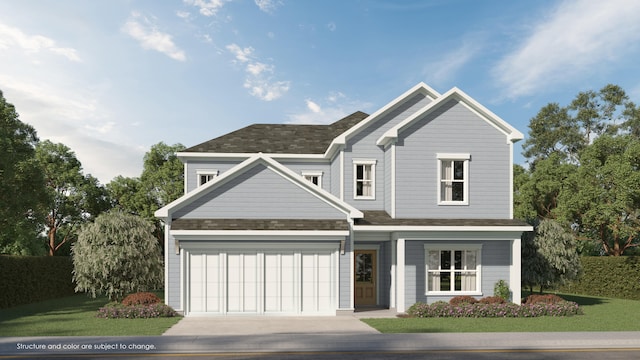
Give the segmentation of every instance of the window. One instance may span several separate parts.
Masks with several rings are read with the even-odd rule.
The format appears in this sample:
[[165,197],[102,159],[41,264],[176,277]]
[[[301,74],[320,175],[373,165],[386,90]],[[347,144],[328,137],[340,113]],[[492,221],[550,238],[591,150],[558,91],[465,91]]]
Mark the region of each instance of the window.
[[376,160],[354,160],[354,199],[375,199],[375,168]]
[[481,295],[480,279],[481,275],[481,246],[443,246],[437,247],[425,245],[425,252],[427,280],[426,288],[428,293],[435,293],[442,294],[447,293],[460,294]]
[[464,205],[468,204],[468,163],[470,158],[470,154],[438,154],[438,167],[439,179],[438,184],[439,204],[444,205]]
[[201,186],[213,179],[218,175],[218,170],[197,170],[198,186]]
[[324,174],[320,171],[302,171],[302,176],[307,180],[318,186],[322,187],[322,174]]

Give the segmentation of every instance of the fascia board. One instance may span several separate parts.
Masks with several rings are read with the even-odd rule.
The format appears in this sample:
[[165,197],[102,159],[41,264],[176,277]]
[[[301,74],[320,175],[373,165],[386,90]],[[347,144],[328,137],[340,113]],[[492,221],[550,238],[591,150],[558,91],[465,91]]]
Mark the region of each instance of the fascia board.
[[[256,154],[254,153],[224,153],[202,152],[178,152],[177,157],[181,160],[213,159],[218,158],[227,160],[232,159],[246,159]],[[273,158],[277,158],[297,160],[298,159],[302,161],[307,160],[324,160],[325,158],[323,154],[300,154],[278,153],[266,153],[263,155]]]
[[273,239],[282,240],[300,241],[301,237],[312,238],[322,237],[322,241],[330,237],[334,237],[337,239],[341,239],[350,234],[349,230],[326,230],[322,231],[310,230],[172,230],[170,234],[180,240],[186,240],[192,238],[204,237],[208,240],[215,236],[228,237],[234,236],[237,237],[245,237],[256,236],[263,240],[269,240]]
[[328,148],[324,155],[328,158],[335,152],[337,147],[342,146],[346,144],[347,139],[351,137],[367,126],[376,119],[394,108],[406,99],[415,95],[416,94],[421,93],[434,100],[442,96],[436,91],[423,82],[419,83],[381,108],[366,118],[334,139]]
[[450,99],[455,99],[460,101],[483,119],[507,136],[507,142],[515,142],[524,138],[524,135],[505,121],[476,101],[461,90],[455,87],[448,91],[435,101],[427,105],[395,126],[386,131],[377,141],[376,144],[382,146],[386,146],[397,139],[400,132],[407,128],[417,119],[429,114]]
[[372,232],[431,232],[435,231],[446,232],[520,232],[533,231],[533,226],[396,226],[390,225],[386,226],[364,225],[353,225],[353,231]]

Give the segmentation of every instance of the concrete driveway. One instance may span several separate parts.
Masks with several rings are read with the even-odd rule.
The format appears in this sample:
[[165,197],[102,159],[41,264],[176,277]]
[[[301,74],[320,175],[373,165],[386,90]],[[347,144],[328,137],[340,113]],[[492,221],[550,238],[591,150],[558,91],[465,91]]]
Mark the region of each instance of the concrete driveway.
[[293,316],[195,316],[185,317],[162,335],[181,336],[235,335],[293,334],[364,334],[379,333],[375,329],[360,321],[359,318],[374,317],[395,317],[395,311],[385,310],[358,312],[351,315],[301,317]]

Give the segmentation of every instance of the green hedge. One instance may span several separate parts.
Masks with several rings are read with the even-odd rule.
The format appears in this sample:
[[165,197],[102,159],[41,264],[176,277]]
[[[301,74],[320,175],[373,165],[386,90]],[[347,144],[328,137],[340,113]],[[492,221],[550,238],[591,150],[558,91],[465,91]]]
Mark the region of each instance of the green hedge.
[[578,280],[561,287],[559,291],[567,293],[636,300],[640,300],[640,257],[632,256],[615,257],[607,256],[602,257],[582,257],[581,260],[583,269],[583,273]]
[[30,256],[4,256],[0,257],[0,272],[1,276],[0,283],[0,308],[6,308],[74,294],[74,285],[72,281],[72,275],[73,265],[70,257]]

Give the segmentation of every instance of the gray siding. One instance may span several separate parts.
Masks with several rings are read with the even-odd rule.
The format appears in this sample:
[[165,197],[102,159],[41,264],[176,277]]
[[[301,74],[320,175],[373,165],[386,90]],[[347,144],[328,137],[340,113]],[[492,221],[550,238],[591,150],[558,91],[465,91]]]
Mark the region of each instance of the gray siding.
[[[380,136],[390,128],[396,125],[432,101],[423,95],[419,94],[409,99],[365,128],[347,141],[345,152],[344,174],[345,188],[344,200],[359,209],[364,210],[384,210],[385,195],[384,172],[385,168],[384,159],[384,152],[376,143]],[[353,159],[361,159],[376,160],[375,189],[375,200],[363,199],[354,199],[354,186]]]
[[226,218],[231,219],[245,218],[250,219],[341,219],[347,216],[332,206],[324,202],[314,195],[269,169],[262,164],[258,164],[227,183],[221,185],[174,213],[174,218],[216,219]]
[[348,309],[351,307],[351,302],[352,292],[351,281],[352,265],[351,260],[353,256],[353,250],[351,244],[352,242],[350,238],[347,238],[345,244],[345,254],[339,254],[339,308]]
[[167,304],[173,308],[183,310],[180,305],[180,265],[180,255],[175,253],[175,239],[170,235],[167,248],[165,250],[165,260],[168,264],[168,284],[164,284],[168,289],[168,297],[166,300]]
[[341,175],[340,166],[340,151],[333,158],[330,166],[331,170],[330,171],[331,175],[329,179],[330,179],[330,192],[336,197],[340,198],[340,179]]
[[[507,143],[505,135],[483,120],[459,102],[451,100],[435,112],[426,116],[401,133],[396,149],[396,217],[401,218],[508,218],[510,214],[510,196],[509,192],[510,170],[510,147]],[[471,155],[469,163],[469,204],[460,206],[454,205],[438,205],[438,194],[437,153],[467,153]]]
[[[458,245],[463,244],[473,245],[482,243],[481,258],[482,271],[481,276],[481,286],[482,296],[492,296],[495,283],[499,280],[509,280],[510,263],[511,261],[510,253],[511,245],[510,241],[488,240],[490,241],[435,241],[439,244],[444,244],[449,243]],[[424,246],[426,241],[406,241],[405,276],[405,306],[407,308],[417,302],[424,302],[431,303],[442,300],[447,302],[452,296],[426,296],[425,251]]]
[[302,172],[309,171],[317,172],[318,171],[322,172],[322,181],[321,188],[327,191],[330,191],[331,185],[331,165],[327,162],[310,162],[288,161],[278,161],[282,164],[296,173],[302,176]]
[[197,188],[198,184],[198,180],[197,173],[198,170],[218,170],[218,175],[222,175],[222,174],[227,171],[241,162],[239,160],[235,161],[207,160],[197,161],[189,160],[186,164],[186,169],[187,193]]

